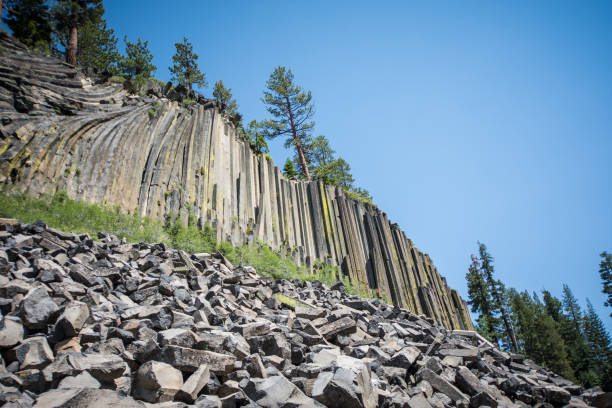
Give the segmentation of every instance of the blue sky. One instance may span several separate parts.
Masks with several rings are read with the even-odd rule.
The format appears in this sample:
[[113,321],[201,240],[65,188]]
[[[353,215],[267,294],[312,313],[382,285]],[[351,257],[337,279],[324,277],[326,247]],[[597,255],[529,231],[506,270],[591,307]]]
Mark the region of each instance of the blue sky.
[[[598,275],[599,253],[612,247],[612,3],[603,1],[465,2],[256,1],[105,1],[108,21],[120,37],[148,39],[158,69],[156,76],[167,81],[175,42],[186,36],[192,43],[211,87],[202,91],[210,97],[213,83],[221,78],[233,92],[247,121],[267,117],[261,98],[267,77],[276,65],[291,67],[297,83],[312,91],[316,112],[315,134],[326,135],[338,153],[351,164],[357,184],[370,190],[376,203],[413,238],[419,248],[430,254],[449,284],[466,296],[465,273],[478,240],[486,243],[495,259],[497,275],[508,286],[535,291],[546,288],[559,297],[563,282],[569,285],[583,305],[589,296],[610,331],[612,326]],[[272,143],[272,158],[281,166],[289,154],[279,141]]]

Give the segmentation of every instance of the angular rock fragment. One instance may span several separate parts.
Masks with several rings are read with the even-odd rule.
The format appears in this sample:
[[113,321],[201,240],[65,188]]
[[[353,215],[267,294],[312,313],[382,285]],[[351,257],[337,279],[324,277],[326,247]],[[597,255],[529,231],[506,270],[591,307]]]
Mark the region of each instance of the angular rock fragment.
[[112,390],[94,389],[89,388],[81,389],[56,389],[48,391],[38,397],[34,408],[87,408],[110,407],[135,408],[145,408],[144,404],[131,398]]
[[140,366],[136,375],[136,382],[134,394],[136,398],[155,403],[160,402],[172,401],[183,384],[183,378],[181,372],[170,365],[159,361],[150,361]]
[[251,379],[244,388],[246,395],[260,406],[265,407],[283,407],[307,408],[319,406],[315,401],[308,397],[293,384],[282,375],[278,375],[263,379]]
[[47,291],[43,286],[37,286],[28,291],[28,292],[22,301],[20,307],[20,316],[22,319],[25,326],[30,330],[44,329],[50,319],[59,309],[56,303],[52,300]]
[[12,316],[5,316],[0,321],[0,348],[9,348],[14,346],[18,344],[23,339],[24,333],[24,329],[20,319],[16,317]]
[[55,332],[57,340],[73,337],[78,335],[82,327],[89,317],[89,308],[84,302],[73,301],[65,307],[64,312],[59,317],[55,326]]
[[53,360],[54,356],[45,337],[41,336],[36,336],[25,339],[17,346],[7,352],[7,355],[11,361],[16,361],[19,365],[19,369],[22,370],[33,368],[43,368]]
[[424,368],[419,371],[418,375],[421,380],[424,380],[430,383],[434,389],[445,395],[453,401],[455,402],[464,400],[465,401],[469,401],[469,398],[453,385],[429,369],[428,368]]
[[216,374],[224,375],[228,373],[233,369],[236,358],[235,356],[212,352],[211,351],[191,349],[177,346],[168,345],[163,347],[160,353],[161,360],[187,373],[195,372],[201,365],[206,365],[210,370]]
[[176,399],[189,403],[193,403],[197,398],[199,393],[210,380],[210,371],[206,365],[202,365],[193,373],[192,373],[179,390],[176,395]]

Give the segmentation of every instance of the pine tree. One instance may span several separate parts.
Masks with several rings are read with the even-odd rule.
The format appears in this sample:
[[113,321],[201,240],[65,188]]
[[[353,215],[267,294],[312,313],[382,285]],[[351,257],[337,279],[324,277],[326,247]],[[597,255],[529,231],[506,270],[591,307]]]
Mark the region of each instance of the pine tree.
[[176,53],[172,58],[173,64],[169,69],[172,74],[172,80],[184,86],[188,89],[191,95],[193,92],[193,85],[206,88],[208,85],[204,74],[200,72],[197,61],[199,56],[193,52],[193,45],[184,37],[182,43],[175,43]]
[[248,124],[246,132],[246,136],[249,141],[251,148],[256,155],[260,155],[268,153],[269,149],[265,138],[263,133],[261,129],[261,124],[254,120]]
[[591,361],[591,356],[590,351],[584,331],[584,318],[580,307],[570,288],[565,283],[563,286],[563,294],[562,303],[564,319],[560,320],[560,330],[563,337],[568,348],[569,360],[578,380],[582,383],[588,384],[592,381],[593,375],[589,366],[589,361]]
[[50,11],[46,0],[7,0],[4,5],[7,10],[7,14],[4,20],[11,30],[14,37],[29,47],[36,50],[47,52],[50,50],[51,37],[52,31]]
[[233,97],[231,93],[231,89],[225,87],[222,80],[220,80],[215,83],[213,91],[213,96],[217,102],[219,102],[224,108],[233,124],[239,129],[242,125],[242,116],[238,112],[238,105],[236,101]]
[[112,74],[118,73],[118,64],[120,60],[120,55],[117,48],[117,40],[113,28],[108,28],[105,20],[102,17],[99,21],[86,23],[78,32],[78,43],[77,60],[78,64],[89,72],[97,73],[108,72]]
[[308,148],[309,156],[309,161],[311,172],[316,179],[322,180],[325,184],[330,185],[339,186],[346,190],[350,189],[354,180],[350,172],[350,165],[343,159],[335,156],[335,152],[331,147],[326,137],[321,135],[313,139]]
[[[602,291],[607,297],[606,302],[603,304],[608,307],[612,307],[612,254],[608,253],[605,251],[600,254],[601,258],[599,273],[602,281],[603,287]],[[612,313],[609,314],[612,316]]]
[[497,344],[500,337],[498,330],[499,320],[494,314],[493,305],[493,301],[488,283],[482,271],[481,263],[475,255],[471,255],[472,262],[469,267],[466,276],[468,291],[468,303],[471,307],[472,313],[479,313],[476,324],[477,330],[485,337]]
[[285,148],[291,147],[295,149],[302,172],[306,179],[310,179],[310,173],[307,162],[307,151],[310,140],[309,135],[315,123],[311,120],[314,113],[314,107],[311,101],[312,96],[310,91],[304,91],[301,87],[294,84],[294,77],[290,69],[280,66],[275,69],[268,79],[262,100],[273,119],[265,120],[262,125],[265,136],[271,140],[279,136],[286,136]]
[[503,322],[504,333],[510,346],[514,351],[518,351],[518,345],[512,322],[508,313],[506,303],[503,297],[505,290],[503,283],[501,281],[494,279],[494,273],[493,260],[492,256],[488,253],[485,245],[481,243],[478,243],[481,263],[481,268],[491,293],[492,301],[492,310],[499,313]]
[[373,205],[373,201],[372,197],[369,192],[369,191],[364,188],[352,186],[349,190],[345,190],[350,193],[349,196],[351,196],[355,197],[360,200],[368,203],[372,205]]
[[146,79],[151,77],[153,72],[157,69],[153,62],[153,56],[148,47],[148,41],[142,41],[140,37],[138,37],[136,42],[131,42],[127,40],[127,36],[125,36],[124,40],[126,47],[126,56],[122,57],[119,65],[122,74],[128,79],[139,78]]
[[288,157],[283,168],[283,172],[284,176],[288,179],[294,179],[298,176],[298,172],[295,169],[293,161],[289,158]]
[[58,43],[55,47],[57,51],[62,47],[65,51],[66,62],[73,65],[77,65],[78,39],[79,37],[78,32],[82,27],[89,23],[94,23],[99,21],[104,12],[102,0],[56,0],[52,12],[54,23],[54,37]]
[[569,363],[565,344],[557,329],[557,325],[547,312],[546,306],[541,303],[535,292],[532,297],[525,291],[520,293],[513,289],[509,289],[508,294],[511,303],[512,316],[516,329],[517,341],[525,355],[537,363],[545,366],[568,379],[574,379],[572,368]]
[[589,365],[594,371],[596,380],[587,386],[598,385],[602,385],[608,390],[612,384],[612,348],[611,339],[602,322],[595,310],[591,302],[587,298],[587,312],[585,316],[585,332],[590,350],[591,361]]

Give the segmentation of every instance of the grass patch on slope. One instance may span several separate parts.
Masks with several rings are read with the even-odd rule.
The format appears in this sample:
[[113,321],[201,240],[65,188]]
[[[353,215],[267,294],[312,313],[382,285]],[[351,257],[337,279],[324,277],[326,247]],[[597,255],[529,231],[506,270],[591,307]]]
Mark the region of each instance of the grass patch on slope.
[[[192,253],[221,251],[234,265],[251,265],[261,275],[279,279],[296,279],[306,281],[320,281],[329,287],[341,278],[339,269],[319,261],[315,262],[313,269],[314,273],[305,267],[296,265],[292,259],[273,250],[263,242],[258,242],[251,245],[234,247],[228,242],[216,242],[214,229],[207,225],[200,229],[194,216],[190,214],[187,226],[179,218],[172,223],[169,216],[166,223],[147,217],[124,214],[118,206],[101,206],[71,199],[64,190],[54,195],[44,195],[38,198],[5,189],[0,192],[0,218],[15,218],[27,224],[41,219],[53,228],[72,233],[86,233],[95,239],[98,232],[107,232],[131,242],[163,243],[170,247]],[[364,284],[355,286],[345,279],[346,292],[368,298],[374,297],[374,293]]]

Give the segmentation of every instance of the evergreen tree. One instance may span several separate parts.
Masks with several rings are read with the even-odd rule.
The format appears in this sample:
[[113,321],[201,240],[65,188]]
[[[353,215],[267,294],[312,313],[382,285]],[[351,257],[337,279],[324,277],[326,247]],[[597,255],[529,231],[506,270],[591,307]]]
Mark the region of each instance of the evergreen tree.
[[172,74],[172,80],[184,86],[188,89],[190,94],[193,93],[193,85],[200,87],[207,87],[208,85],[206,81],[205,74],[201,73],[197,63],[198,55],[193,52],[193,45],[184,37],[182,43],[175,43],[176,53],[172,58],[173,64],[169,69]]
[[593,369],[595,379],[586,386],[601,385],[606,389],[610,389],[612,385],[612,348],[611,339],[602,322],[590,301],[587,298],[587,312],[585,316],[585,332],[590,350],[591,360],[589,366]]
[[46,0],[6,0],[4,6],[7,10],[5,21],[7,25],[11,30],[14,37],[29,47],[36,50],[47,52],[50,50],[51,36],[52,31],[51,22],[51,18],[48,5]]
[[[600,254],[601,258],[599,273],[602,281],[603,287],[603,293],[607,295],[607,299],[604,305],[608,307],[612,307],[612,254],[608,253],[605,251]],[[612,316],[612,313],[609,315]]]
[[249,141],[252,151],[257,155],[268,154],[269,150],[266,140],[262,131],[261,126],[257,121],[253,120],[248,125],[246,132],[247,138]]
[[228,114],[233,124],[239,129],[242,125],[242,116],[238,112],[238,106],[236,101],[233,97],[231,93],[231,89],[225,87],[222,80],[220,80],[215,83],[213,91],[213,96],[217,102],[219,102],[224,108]]
[[374,206],[372,198],[368,190],[364,189],[364,188],[352,186],[350,189],[346,190],[349,194],[349,196],[351,196],[355,197],[360,200],[368,203]]
[[153,56],[148,47],[148,41],[142,41],[140,37],[138,37],[136,42],[131,42],[127,40],[127,36],[125,36],[124,40],[126,47],[126,56],[122,57],[119,65],[121,73],[127,78],[130,79],[139,78],[146,79],[151,77],[153,72],[157,69],[153,62]]
[[283,168],[283,172],[284,176],[288,179],[294,179],[298,176],[298,172],[295,169],[293,161],[289,158],[288,157]]
[[354,181],[353,177],[350,173],[350,165],[343,159],[335,156],[335,152],[330,146],[329,141],[323,135],[317,137],[310,143],[308,148],[309,156],[309,161],[312,172],[315,178],[322,180],[325,184],[330,185],[339,186],[346,190],[350,189]]
[[570,363],[579,381],[585,384],[590,384],[593,380],[592,368],[588,365],[592,358],[584,331],[584,318],[580,307],[570,288],[565,283],[563,286],[563,295],[562,302],[564,318],[560,322],[560,330],[568,349]]
[[493,301],[487,280],[482,271],[482,267],[480,262],[475,255],[471,255],[472,262],[469,267],[466,276],[468,288],[468,303],[471,307],[472,313],[479,313],[476,324],[477,330],[485,337],[497,344],[500,337],[498,329],[499,324],[499,320],[494,313]]
[[301,87],[294,84],[294,77],[290,69],[280,66],[275,69],[268,79],[262,100],[273,118],[262,122],[264,134],[268,139],[273,139],[279,136],[286,136],[285,148],[291,147],[295,149],[302,172],[306,179],[310,179],[310,173],[307,162],[307,150],[310,142],[309,135],[315,123],[311,120],[314,113],[314,107],[311,102],[312,96],[310,91],[304,91]]
[[573,379],[573,372],[568,360],[566,347],[554,321],[548,314],[546,308],[535,293],[532,298],[526,291],[519,293],[513,289],[508,290],[512,313],[512,317],[516,328],[517,341],[526,356],[537,363],[545,366],[568,379]]
[[506,336],[507,342],[513,351],[518,351],[518,346],[512,322],[508,313],[506,303],[503,298],[503,294],[505,293],[505,288],[502,282],[495,279],[493,275],[494,273],[493,260],[492,256],[488,253],[485,245],[479,242],[479,249],[481,265],[482,270],[491,292],[493,310],[499,313],[503,322],[504,332]]
[[78,33],[81,28],[89,23],[94,23],[99,22],[104,11],[102,0],[56,0],[52,12],[54,23],[54,37],[59,44],[55,45],[56,51],[63,47],[65,54],[66,62],[73,65],[77,64],[78,41],[79,35]]
[[77,55],[77,60],[78,64],[89,72],[100,73],[107,71],[113,74],[118,73],[118,64],[120,60],[120,55],[117,48],[117,40],[113,28],[108,28],[105,20],[102,17],[99,21],[86,23],[78,33],[78,41],[79,45]]

